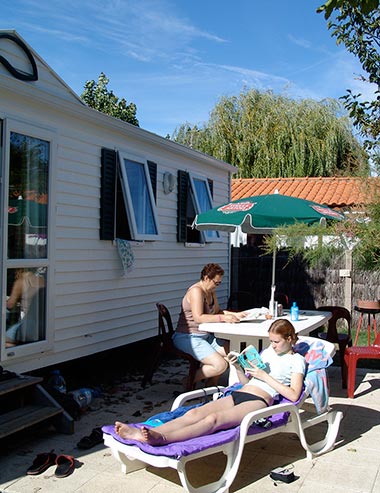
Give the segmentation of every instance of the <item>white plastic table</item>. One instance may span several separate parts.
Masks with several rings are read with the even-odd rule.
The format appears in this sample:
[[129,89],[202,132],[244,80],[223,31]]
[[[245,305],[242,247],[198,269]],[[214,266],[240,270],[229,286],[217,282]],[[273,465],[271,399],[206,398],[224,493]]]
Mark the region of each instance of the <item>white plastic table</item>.
[[[260,350],[265,339],[269,339],[268,330],[275,319],[267,319],[261,317],[255,321],[235,323],[226,323],[222,322],[212,323],[202,323],[198,328],[202,331],[214,333],[218,337],[230,340],[230,350],[241,351],[241,344],[251,344]],[[332,316],[331,312],[314,311],[306,310],[300,310],[298,321],[292,322],[298,335],[309,335],[313,330],[326,324]],[[281,317],[277,317],[290,320],[290,313],[286,313]]]

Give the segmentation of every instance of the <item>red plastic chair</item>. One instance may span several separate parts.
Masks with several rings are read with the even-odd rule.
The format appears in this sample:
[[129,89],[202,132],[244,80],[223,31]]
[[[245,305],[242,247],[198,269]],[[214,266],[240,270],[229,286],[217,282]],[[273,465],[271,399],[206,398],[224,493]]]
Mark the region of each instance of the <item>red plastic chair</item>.
[[369,346],[355,346],[346,348],[344,356],[344,388],[348,387],[347,388],[347,397],[353,399],[354,397],[355,383],[356,377],[356,373],[357,363],[359,359],[380,359],[380,333],[378,333],[375,340],[373,345]]
[[196,372],[200,365],[200,362],[187,353],[181,351],[176,348],[173,343],[172,338],[174,331],[170,313],[166,306],[160,303],[155,303],[158,311],[158,342],[152,360],[151,364],[144,374],[142,382],[142,387],[145,387],[147,382],[152,382],[152,377],[158,366],[163,353],[168,353],[183,358],[189,362],[189,370],[186,387],[186,391],[194,390],[194,381]]
[[282,304],[283,308],[287,309],[288,307],[289,309],[289,296],[284,293],[278,292],[280,293],[275,292],[274,299],[276,301],[280,304]]

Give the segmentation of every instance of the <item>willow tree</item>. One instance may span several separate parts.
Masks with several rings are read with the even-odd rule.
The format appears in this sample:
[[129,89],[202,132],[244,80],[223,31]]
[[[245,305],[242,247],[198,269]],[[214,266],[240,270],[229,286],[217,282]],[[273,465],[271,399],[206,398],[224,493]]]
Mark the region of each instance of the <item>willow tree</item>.
[[331,99],[318,102],[311,100],[296,100],[272,93],[252,89],[241,92],[238,96],[222,97],[212,111],[209,120],[201,127],[187,123],[180,126],[172,135],[173,140],[206,153],[237,166],[239,170],[237,176],[245,178],[252,177],[289,177],[314,176],[351,175],[368,174],[369,169],[367,156],[352,133],[350,120],[344,116],[340,115],[341,107],[337,101]]

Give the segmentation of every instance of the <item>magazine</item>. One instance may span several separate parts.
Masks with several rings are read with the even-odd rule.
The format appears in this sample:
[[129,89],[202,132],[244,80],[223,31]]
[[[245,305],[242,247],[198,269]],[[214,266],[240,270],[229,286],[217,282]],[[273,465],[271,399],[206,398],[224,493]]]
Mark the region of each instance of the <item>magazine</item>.
[[232,359],[236,358],[239,364],[243,370],[252,368],[251,364],[252,365],[256,366],[261,369],[266,369],[266,364],[262,360],[259,353],[253,345],[248,345],[243,351],[239,353],[232,351],[228,354],[228,359]]
[[255,308],[243,311],[246,313],[246,316],[239,321],[244,322],[246,322],[258,320],[264,320],[265,318],[265,314],[266,316],[269,312],[268,308],[262,307],[260,308]]

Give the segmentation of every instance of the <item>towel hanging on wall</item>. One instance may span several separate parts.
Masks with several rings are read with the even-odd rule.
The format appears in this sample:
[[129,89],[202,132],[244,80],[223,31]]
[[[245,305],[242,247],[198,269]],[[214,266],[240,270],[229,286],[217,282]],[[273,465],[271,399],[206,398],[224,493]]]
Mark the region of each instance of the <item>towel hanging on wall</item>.
[[134,262],[134,254],[130,242],[126,240],[122,239],[116,238],[116,243],[119,256],[121,260],[123,266],[124,274],[132,270]]

